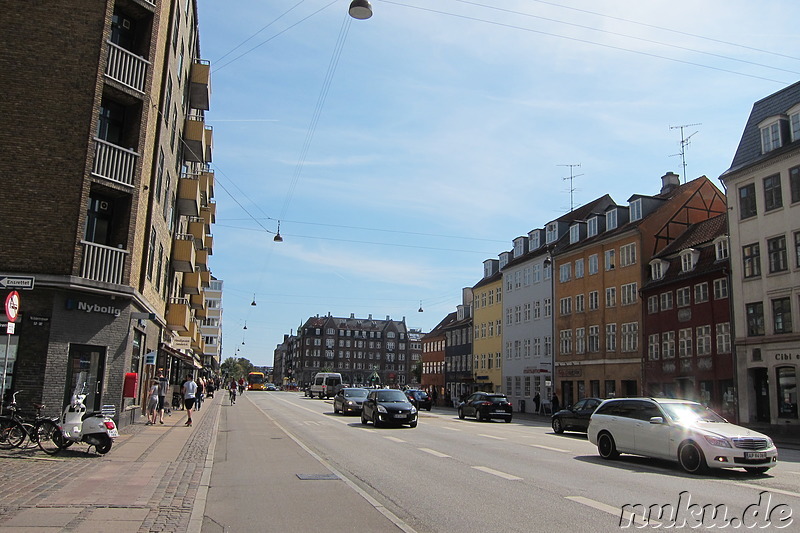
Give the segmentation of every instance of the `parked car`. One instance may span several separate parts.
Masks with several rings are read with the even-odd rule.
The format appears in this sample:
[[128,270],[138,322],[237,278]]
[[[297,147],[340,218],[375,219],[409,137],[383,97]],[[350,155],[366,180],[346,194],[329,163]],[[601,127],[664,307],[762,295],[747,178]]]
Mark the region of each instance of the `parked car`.
[[418,411],[402,391],[394,389],[378,389],[370,391],[363,405],[361,413],[361,423],[366,425],[370,420],[377,427],[384,425],[400,425],[407,424],[413,428],[417,426],[418,420]]
[[360,412],[363,406],[363,403],[369,392],[366,388],[347,388],[341,388],[333,398],[333,405],[334,413],[339,413],[340,411],[344,414]]
[[468,416],[475,416],[477,421],[488,420],[495,418],[502,419],[506,422],[511,422],[512,418],[512,404],[504,394],[483,392],[475,392],[459,405],[458,410],[458,415],[461,420]]
[[586,432],[588,428],[591,415],[603,400],[599,398],[585,398],[580,400],[573,405],[554,413],[551,418],[551,424],[555,433],[560,434],[566,431]]
[[409,389],[404,391],[409,400],[416,406],[418,410],[425,409],[430,412],[432,408],[432,399],[425,391],[414,389]]
[[615,459],[621,452],[677,461],[686,472],[699,474],[709,468],[744,468],[747,472],[762,474],[777,464],[777,450],[770,437],[755,431],[729,423],[716,413],[699,403],[681,399],[620,398],[605,400],[592,415],[588,430],[588,439],[598,447],[599,455],[605,459]]

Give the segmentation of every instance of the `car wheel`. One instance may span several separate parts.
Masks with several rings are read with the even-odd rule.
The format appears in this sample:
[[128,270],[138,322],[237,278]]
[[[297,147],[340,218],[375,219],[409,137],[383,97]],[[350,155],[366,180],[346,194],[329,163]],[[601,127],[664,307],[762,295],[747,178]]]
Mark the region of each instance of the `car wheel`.
[[464,419],[465,417],[463,410],[464,409],[459,408],[458,411],[458,415],[459,419]]
[[697,474],[704,472],[706,468],[706,464],[703,452],[698,445],[691,441],[684,444],[679,448],[678,457],[680,464],[687,473]]
[[616,448],[615,442],[611,434],[604,432],[598,436],[597,446],[599,455],[606,460],[615,459],[620,455]]
[[432,408],[433,407],[429,406],[425,409],[430,412]]
[[410,423],[409,426],[411,428],[416,428],[418,424],[418,421],[414,420],[416,421]]
[[505,418],[505,422],[507,423],[511,423],[512,419],[512,417],[507,417],[509,418]]
[[334,414],[338,414],[339,413],[339,409],[336,406],[334,402]]
[[372,423],[373,421],[373,426],[376,428],[380,427],[381,424],[380,423],[379,418],[376,414],[373,418]]
[[766,473],[769,469],[770,468],[764,467],[745,467],[745,471],[751,474],[762,474]]
[[552,425],[553,431],[557,434],[561,434],[564,432],[564,428],[562,422],[559,418],[553,418],[552,421]]
[[361,417],[361,422],[363,425],[367,425],[367,420],[362,410]]
[[478,409],[477,408],[475,413],[476,421],[483,421],[483,416],[480,410]]

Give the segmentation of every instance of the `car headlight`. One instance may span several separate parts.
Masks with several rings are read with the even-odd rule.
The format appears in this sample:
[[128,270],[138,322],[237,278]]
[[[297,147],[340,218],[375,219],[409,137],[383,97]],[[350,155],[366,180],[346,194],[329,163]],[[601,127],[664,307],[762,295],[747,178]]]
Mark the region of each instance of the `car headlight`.
[[382,405],[378,405],[377,407],[377,411],[381,413],[387,413],[387,412],[386,408]]
[[415,414],[417,413],[417,409],[412,404],[411,410],[411,414]]
[[770,437],[766,437],[767,445],[768,448],[770,448],[774,447],[774,443]]
[[717,447],[732,448],[730,442],[725,438],[712,435],[704,435],[705,440],[711,445]]
[[347,400],[347,405],[351,406],[355,405],[355,402],[351,400],[349,400],[348,402]]

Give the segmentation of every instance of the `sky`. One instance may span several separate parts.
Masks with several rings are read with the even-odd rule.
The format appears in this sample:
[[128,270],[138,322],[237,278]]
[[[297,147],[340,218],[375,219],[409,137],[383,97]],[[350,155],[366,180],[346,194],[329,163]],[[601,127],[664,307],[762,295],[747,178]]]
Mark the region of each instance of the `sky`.
[[[358,21],[346,15],[350,0],[198,0],[201,58],[211,61],[212,99],[205,123],[213,128],[217,212],[211,270],[223,282],[223,357],[245,357],[257,365],[272,365],[274,348],[312,315],[391,318],[428,332],[461,303],[462,289],[481,281],[484,261],[512,248],[512,240],[607,192],[620,205],[634,194],[658,194],[662,175],[670,170],[690,180],[705,175],[721,188],[718,178],[730,165],[753,103],[800,80],[800,2],[735,0],[373,0],[373,17]],[[273,241],[279,223],[283,243]]]

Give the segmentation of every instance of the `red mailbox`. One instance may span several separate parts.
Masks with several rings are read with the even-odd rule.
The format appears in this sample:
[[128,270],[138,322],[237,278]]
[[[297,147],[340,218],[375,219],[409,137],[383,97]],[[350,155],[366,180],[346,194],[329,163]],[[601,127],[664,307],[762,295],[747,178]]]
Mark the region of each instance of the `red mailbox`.
[[124,381],[123,394],[123,398],[135,398],[138,385],[138,373],[126,373]]

